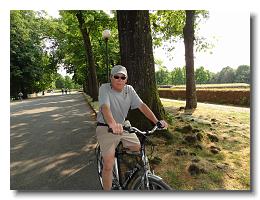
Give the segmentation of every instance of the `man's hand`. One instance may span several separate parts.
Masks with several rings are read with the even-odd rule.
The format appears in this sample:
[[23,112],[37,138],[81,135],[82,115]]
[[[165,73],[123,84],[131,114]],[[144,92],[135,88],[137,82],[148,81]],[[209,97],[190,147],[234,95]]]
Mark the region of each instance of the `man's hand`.
[[123,128],[122,124],[115,123],[111,123],[110,125],[109,123],[109,128],[111,128],[113,132],[113,134],[118,135],[122,135],[123,133]]
[[161,121],[156,122],[160,124],[159,128],[163,128],[167,129],[168,127],[168,125],[166,121],[162,120],[159,120]]

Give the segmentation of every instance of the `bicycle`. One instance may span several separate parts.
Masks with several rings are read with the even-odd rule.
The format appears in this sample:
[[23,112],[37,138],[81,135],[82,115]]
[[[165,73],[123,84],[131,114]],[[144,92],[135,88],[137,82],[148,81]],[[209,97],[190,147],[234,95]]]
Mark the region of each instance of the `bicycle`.
[[[154,174],[155,171],[151,172],[148,159],[145,148],[147,139],[147,136],[151,135],[157,130],[162,130],[160,123],[157,123],[152,130],[148,131],[142,131],[135,127],[132,127],[129,122],[129,125],[123,127],[125,132],[126,130],[130,134],[136,133],[139,136],[140,144],[141,145],[140,152],[136,153],[131,153],[123,149],[121,143],[116,147],[115,153],[115,157],[113,171],[112,190],[172,190],[172,188],[164,182],[162,178]],[[138,160],[133,167],[132,167],[122,175],[122,158],[125,154],[130,155],[136,156],[137,160]],[[98,173],[99,179],[103,189],[102,175],[103,163],[99,144],[96,148],[97,164]]]

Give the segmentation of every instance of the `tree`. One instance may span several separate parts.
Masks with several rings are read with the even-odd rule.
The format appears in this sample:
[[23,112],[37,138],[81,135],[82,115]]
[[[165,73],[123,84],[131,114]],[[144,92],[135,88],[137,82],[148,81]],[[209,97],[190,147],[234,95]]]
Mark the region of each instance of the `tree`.
[[[197,107],[196,92],[194,76],[194,71],[193,50],[194,42],[195,42],[197,50],[204,50],[212,47],[212,45],[206,42],[205,43],[205,38],[200,38],[198,37],[194,38],[194,30],[197,29],[200,21],[208,18],[208,12],[203,10],[197,11],[182,11],[178,10],[176,11],[159,11],[152,13],[153,37],[156,46],[161,46],[163,41],[170,41],[173,45],[175,41],[184,37],[185,49],[185,53],[187,53],[185,58],[187,67],[188,67],[186,75],[186,86],[187,90],[186,109],[193,109]],[[174,46],[163,47],[170,52],[174,49]],[[195,14],[197,20],[194,19]],[[170,57],[174,57],[172,54]]]
[[160,66],[158,71],[156,72],[155,73],[156,79],[156,83],[159,85],[168,85],[170,81],[169,78],[169,73],[166,67],[164,66]]
[[55,88],[60,89],[64,88],[65,87],[64,80],[63,76],[59,74],[58,74],[56,79],[55,82]]
[[[76,11],[60,11],[60,15],[62,16],[59,20],[59,24],[61,24],[60,30],[56,32],[59,44],[58,49],[63,55],[62,64],[63,62],[68,73],[74,73],[73,80],[87,88],[88,74],[90,74],[88,60],[86,56],[86,52],[84,48],[84,43],[83,39],[82,34],[79,28],[79,24],[78,20],[75,15]],[[107,81],[106,76],[105,47],[105,43],[102,37],[102,33],[104,29],[111,29],[111,36],[108,43],[109,47],[109,65],[113,65],[119,62],[119,49],[117,24],[116,17],[112,17],[108,16],[105,12],[96,10],[98,11],[81,11],[85,20],[85,27],[87,27],[91,41],[92,51],[95,62],[98,85]]]
[[90,38],[89,31],[87,24],[84,19],[84,17],[82,11],[77,11],[76,14],[77,20],[78,18],[79,25],[82,35],[84,42],[84,47],[85,47],[89,70],[88,79],[88,86],[90,96],[93,98],[93,101],[97,101],[98,99],[98,88],[96,72],[96,67],[93,52]]
[[[172,53],[175,47],[176,42],[183,39],[183,29],[185,22],[186,15],[184,10],[157,10],[159,11],[154,11],[150,13],[151,19],[152,31],[153,43],[156,48],[163,45],[163,49],[165,49],[169,58],[174,58],[174,54]],[[196,36],[195,42],[195,49],[199,51],[209,49],[213,47],[212,43],[207,42],[205,38]],[[203,21],[208,19],[209,15],[208,16],[208,11],[202,10],[195,10],[196,17],[196,21],[194,21],[194,28],[196,31],[199,27],[199,24]]]
[[[134,87],[141,98],[152,110],[159,119],[164,118],[165,112],[161,103],[159,97],[155,80],[155,70],[153,52],[152,45],[152,41],[149,17],[149,11],[117,11],[118,29],[120,46],[121,64],[127,68],[129,77],[128,82]],[[148,124],[140,114],[137,110],[129,113],[129,118],[134,125],[140,128],[147,128]]]
[[181,68],[180,67],[176,67],[171,73],[172,80],[172,84],[176,85],[180,85],[184,84],[186,79],[185,78],[185,73],[186,75],[185,70],[186,70],[185,67]]
[[228,66],[226,67],[225,67],[221,70],[219,74],[219,78],[218,82],[221,83],[233,83],[235,79],[235,73],[234,69]]
[[64,84],[65,88],[70,89],[74,88],[73,87],[73,82],[71,78],[67,75],[64,77]]
[[194,25],[195,11],[191,10],[187,10],[186,12],[185,10],[186,16],[186,22],[183,31],[185,48],[185,52],[186,72],[186,103],[185,110],[191,110],[196,108],[197,106],[197,102],[196,89],[194,73],[194,55],[193,51],[194,41]]
[[210,77],[211,75],[209,71],[204,69],[204,67],[202,66],[198,68],[197,68],[195,72],[196,83],[199,84],[204,84],[208,83],[211,77]]
[[235,73],[235,82],[242,83],[248,83],[249,85],[250,81],[250,66],[246,65],[240,65],[237,69]]
[[[54,79],[53,73],[55,73],[56,69],[56,63],[54,57],[49,53],[45,50],[45,46],[44,39],[46,37],[46,33],[44,29],[42,29],[44,20],[39,13],[32,11],[11,11],[10,20],[11,18],[10,35],[10,77],[10,95],[15,97],[20,91],[24,94],[23,98],[27,98],[28,94],[41,91],[49,87]],[[45,23],[46,27],[49,25]]]

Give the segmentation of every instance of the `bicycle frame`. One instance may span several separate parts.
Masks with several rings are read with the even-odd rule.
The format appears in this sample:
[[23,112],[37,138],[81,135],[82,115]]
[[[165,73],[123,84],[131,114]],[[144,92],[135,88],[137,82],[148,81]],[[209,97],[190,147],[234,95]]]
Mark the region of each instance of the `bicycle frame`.
[[[119,153],[117,149],[116,149],[114,165],[116,180],[117,178],[118,189],[122,189],[126,188],[126,187],[133,176],[141,169],[143,169],[143,173],[141,179],[141,180],[144,184],[144,186],[147,190],[149,187],[149,181],[148,176],[150,172],[151,174],[149,167],[149,163],[148,158],[147,158],[145,149],[146,137],[144,134],[141,134],[140,145],[141,143],[140,153],[142,162],[142,166],[141,168],[137,166],[130,170],[131,171],[130,174],[128,174],[124,182],[122,180],[120,176],[119,177],[120,165],[118,158],[118,156],[122,153]],[[148,133],[149,132],[145,133],[148,134]]]
[[[141,156],[142,166],[141,166],[137,163],[133,168],[132,166],[128,174],[124,174],[124,181],[120,174],[121,172],[121,168],[120,170],[121,165],[119,157],[121,153],[123,156],[123,151],[120,152],[120,151],[117,146],[116,150],[114,162],[113,175],[114,179],[112,181],[113,186],[115,186],[114,190],[115,189],[122,190],[127,189],[137,178],[140,180],[141,178],[141,184],[143,188],[149,190],[149,176],[153,176],[155,177],[153,173],[150,170],[149,162],[147,157],[146,154],[145,146],[147,137],[145,136],[152,134],[155,130],[160,129],[162,128],[157,125],[150,131],[141,131],[138,129],[134,127],[128,127],[128,131],[127,129],[124,129],[130,133],[128,134],[134,133],[140,136],[139,138],[141,147],[139,156]],[[139,174],[141,171],[141,175]]]
[[130,172],[126,177],[124,181],[123,181],[121,176],[119,176],[119,171],[121,170],[120,168],[120,164],[118,158],[118,157],[120,153],[118,152],[117,151],[115,158],[115,165],[114,163],[115,174],[117,174],[116,178],[117,184],[119,190],[123,190],[126,189],[126,188],[129,183],[129,182],[133,176],[133,175],[140,169],[136,166],[130,170]]

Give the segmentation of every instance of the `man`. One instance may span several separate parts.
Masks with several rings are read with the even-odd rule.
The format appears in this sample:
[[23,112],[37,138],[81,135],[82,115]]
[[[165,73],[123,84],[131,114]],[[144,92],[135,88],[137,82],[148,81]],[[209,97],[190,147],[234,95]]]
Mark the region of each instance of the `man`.
[[[114,161],[115,149],[119,142],[122,141],[124,147],[125,147],[132,151],[140,151],[140,142],[135,134],[128,134],[123,132],[123,124],[128,113],[129,109],[134,109],[138,108],[147,118],[155,124],[159,121],[158,120],[151,110],[148,107],[139,97],[135,91],[132,86],[126,84],[127,80],[127,72],[126,68],[120,65],[115,65],[111,70],[111,75],[110,77],[111,83],[102,84],[99,90],[99,111],[97,117],[98,122],[96,132],[97,138],[100,145],[102,155],[104,160],[103,167],[102,175],[103,181],[103,186],[104,190],[109,191],[112,185],[112,172]],[[163,120],[159,122],[163,125],[162,126],[167,128],[168,124]],[[108,132],[108,127],[112,129],[113,133]]]

